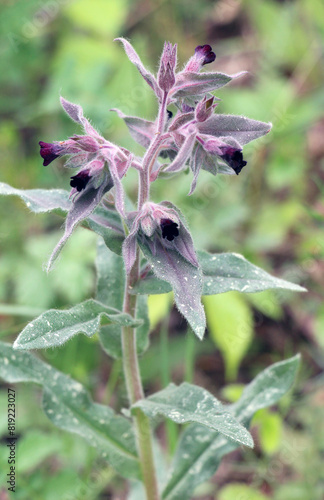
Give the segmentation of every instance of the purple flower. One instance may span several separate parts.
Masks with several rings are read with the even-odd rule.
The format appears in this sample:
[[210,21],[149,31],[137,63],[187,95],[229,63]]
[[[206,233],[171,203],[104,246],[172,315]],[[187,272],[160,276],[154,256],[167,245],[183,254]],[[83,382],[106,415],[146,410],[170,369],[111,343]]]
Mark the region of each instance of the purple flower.
[[202,66],[203,65],[208,64],[212,62],[216,59],[216,54],[212,51],[212,47],[207,44],[202,46],[197,46],[195,49],[195,55],[199,58],[200,58]]
[[147,202],[143,206],[140,212],[131,213],[130,228],[130,232],[123,244],[123,254],[125,266],[128,273],[131,269],[135,261],[137,241],[138,242],[151,248],[153,255],[157,246],[164,248],[166,252],[174,250],[180,254],[187,261],[196,267],[198,266],[198,262],[191,236],[184,219],[179,210],[169,202],[163,202],[159,204],[151,202]]
[[71,177],[70,183],[71,187],[70,197],[72,202],[66,218],[64,234],[55,248],[50,258],[47,268],[49,270],[57,256],[77,225],[89,216],[101,202],[104,195],[114,187],[115,191],[115,205],[120,214],[124,215],[124,193],[120,179],[125,175],[133,160],[133,156],[128,151],[113,144],[102,137],[84,116],[81,106],[71,103],[61,97],[61,104],[72,120],[83,127],[85,135],[74,135],[65,141],[50,143],[40,142],[40,153],[44,161],[45,166],[60,156],[68,155],[69,157],[65,165],[77,169],[77,173]]
[[162,232],[162,237],[167,239],[169,241],[173,241],[175,237],[179,236],[179,234],[178,223],[174,222],[170,219],[161,219],[160,224],[160,225]]
[[195,53],[189,60],[184,70],[184,71],[189,72],[199,72],[203,65],[211,63],[216,59],[216,55],[212,50],[212,47],[207,44],[202,46],[197,46],[195,49]]
[[90,171],[87,169],[83,170],[82,169],[79,173],[74,176],[71,177],[70,186],[80,192],[85,189],[91,177],[89,174]]
[[244,160],[243,159],[243,155],[241,150],[236,149],[229,146],[229,147],[225,148],[225,153],[219,156],[235,171],[237,175],[241,172],[242,168],[248,163]]
[[43,164],[45,166],[49,165],[51,162],[61,155],[61,153],[62,149],[60,145],[56,143],[46,143],[42,141],[39,141],[40,149],[40,154],[44,161]]

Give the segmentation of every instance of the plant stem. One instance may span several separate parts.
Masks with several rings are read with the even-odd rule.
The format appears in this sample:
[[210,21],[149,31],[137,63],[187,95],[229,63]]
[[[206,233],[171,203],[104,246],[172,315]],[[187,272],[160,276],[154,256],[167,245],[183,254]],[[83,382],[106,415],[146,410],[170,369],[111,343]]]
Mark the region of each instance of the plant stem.
[[[148,417],[138,409],[133,413],[138,449],[143,481],[145,487],[147,500],[159,500],[160,498],[154,463],[152,433]],[[130,327],[122,327],[122,334],[123,367],[129,401],[131,406],[139,400],[144,398],[144,393],[139,368],[136,344],[136,330]],[[139,174],[138,205],[138,211],[140,211],[144,203],[149,200],[150,180],[150,175],[161,141],[161,134],[164,129],[166,111],[167,95],[165,93],[159,110],[157,130],[155,138],[152,141],[143,159],[143,167]],[[140,263],[139,249],[137,246],[135,264],[127,276],[126,281],[124,299],[123,312],[129,314],[135,318],[136,316],[136,310],[137,296],[131,294],[131,289],[138,280]]]
[[[149,419],[138,409],[134,415],[134,421],[142,475],[143,481],[145,487],[147,500],[160,500],[154,463],[152,434],[150,426]],[[144,393],[139,369],[136,345],[136,330],[130,327],[122,327],[123,364],[124,372],[129,401],[131,406],[137,401],[144,398]],[[130,294],[130,290],[137,279],[139,266],[139,252],[137,252],[137,257],[136,262],[130,274],[127,276],[123,311],[135,317],[137,296]]]

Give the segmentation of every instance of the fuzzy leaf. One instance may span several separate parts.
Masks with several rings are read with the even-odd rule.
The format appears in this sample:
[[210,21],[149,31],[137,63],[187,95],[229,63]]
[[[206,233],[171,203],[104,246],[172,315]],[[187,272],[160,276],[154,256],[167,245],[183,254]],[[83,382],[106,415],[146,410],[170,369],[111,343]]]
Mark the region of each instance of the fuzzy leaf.
[[45,190],[41,189],[21,190],[13,187],[4,183],[0,183],[0,195],[15,195],[21,198],[29,209],[30,210],[35,213],[43,213],[52,211],[56,211],[60,213],[68,211],[71,206],[71,203],[69,199],[69,192],[64,190],[57,189]]
[[202,339],[204,335],[206,324],[205,314],[201,303],[202,283],[202,277],[201,270],[182,257],[177,251],[170,248],[166,249],[157,237],[154,248],[147,242],[139,241],[140,245],[145,257],[151,265],[154,273],[161,280],[167,281],[171,286],[173,290],[176,304],[179,310],[184,316],[197,336]]
[[170,95],[175,98],[181,98],[192,95],[198,95],[213,91],[225,85],[235,78],[241,75],[232,75],[232,76],[221,73],[204,73],[182,72],[177,75],[176,82],[174,88],[171,90]]
[[153,418],[158,415],[162,415],[171,420],[179,424],[185,424],[191,422],[199,423],[224,435],[237,443],[253,447],[253,441],[250,434],[227,410],[213,395],[203,388],[188,383],[184,383],[179,386],[171,384],[163,390],[145,399],[136,402],[132,407],[132,409],[138,408],[149,417]]
[[118,115],[118,116],[124,120],[129,130],[130,134],[135,141],[147,149],[149,146],[154,135],[156,131],[156,127],[154,123],[150,121],[140,118],[126,115],[119,110],[114,108],[110,111],[115,111]]
[[[242,255],[231,253],[211,254],[201,251],[197,251],[198,258],[203,274],[203,295],[213,295],[235,290],[246,293],[251,293],[258,292],[269,289],[283,289],[305,293],[306,289],[298,285],[276,277],[272,276],[265,271],[246,260]],[[167,293],[171,291],[171,287],[160,275],[158,279],[151,271],[146,277],[136,284],[132,293],[149,294],[156,294]]]
[[187,136],[174,160],[165,168],[164,172],[177,172],[184,168],[185,168],[185,164],[192,152],[195,143],[196,133],[194,133]]
[[[84,117],[83,110],[81,106],[70,102],[65,99],[61,96],[60,101],[62,106],[65,111],[73,121],[83,126],[83,127],[87,134],[100,138],[100,136],[93,126],[90,123],[88,119]],[[90,137],[86,139],[90,140]]]
[[98,188],[92,187],[87,187],[77,198],[73,203],[71,208],[68,213],[65,222],[65,229],[64,234],[54,249],[47,264],[47,271],[49,271],[70,236],[78,224],[89,216],[99,204],[104,194],[112,188],[113,184],[110,177],[106,176],[105,181]]
[[[187,427],[182,435],[172,463],[168,481],[162,495],[163,500],[187,500],[191,498],[192,492],[197,486],[210,478],[216,471],[223,456],[238,448],[237,444],[229,441],[218,433],[198,424],[192,424]],[[245,426],[249,424],[256,411],[274,404],[288,391],[293,384],[301,356],[297,356],[270,366],[256,377],[245,389],[239,401],[227,408],[239,422]]]
[[140,73],[144,79],[154,91],[159,99],[161,98],[161,91],[158,86],[154,76],[146,69],[137,53],[130,43],[125,39],[120,37],[115,39],[115,41],[120,41],[123,45],[125,52],[129,59],[137,68]]
[[241,116],[220,114],[215,114],[207,120],[197,125],[199,132],[217,137],[232,137],[239,143],[242,145],[246,144],[266,134],[270,131],[272,126],[271,123],[266,123]]
[[120,255],[122,251],[122,244],[124,240],[124,233],[119,214],[113,209],[109,209],[105,206],[99,205],[95,210],[95,211],[81,224],[88,227],[103,238],[107,247],[112,251]]
[[62,97],[60,97],[60,101],[63,108],[68,115],[73,121],[82,125],[83,111],[81,106],[70,102],[65,99]]
[[[72,208],[72,203],[69,198],[69,191],[56,189],[50,190],[35,189],[31,190],[22,190],[16,189],[4,183],[0,183],[0,195],[15,195],[21,198],[32,212],[37,213],[44,213],[53,211],[59,214],[68,212]],[[82,221],[82,225],[88,227],[95,232],[103,237],[108,247],[113,251],[120,254],[122,244],[124,237],[124,231],[118,213],[114,210],[99,205],[86,219]]]
[[95,447],[116,471],[124,477],[136,479],[140,477],[139,465],[136,450],[135,439],[130,421],[123,417],[118,415],[110,408],[93,402],[84,387],[79,383],[45,363],[30,353],[15,351],[10,344],[0,342],[0,377],[8,383],[31,382],[42,385],[44,389],[43,400],[43,408],[48,418],[59,428],[79,435],[87,441],[91,446]]
[[276,277],[272,276],[265,271],[246,260],[242,255],[234,253],[224,253],[212,255],[206,252],[198,252],[199,261],[203,271],[204,279],[203,295],[212,295],[235,290],[246,293],[258,292],[269,289],[284,289],[293,291],[304,292],[306,289],[298,285]]
[[[97,300],[106,305],[117,309],[122,310],[125,284],[125,274],[123,258],[109,251],[100,239],[98,242],[96,266],[97,268]],[[111,324],[101,328],[99,334],[100,341],[105,351],[111,356],[115,358],[122,358],[121,331],[121,324]],[[147,296],[140,296],[137,305],[137,317],[141,319],[142,323],[136,330],[137,353],[141,354],[148,348],[148,340],[149,324],[147,306]]]
[[141,323],[132,319],[128,314],[122,313],[118,310],[112,307],[108,307],[97,301],[90,299],[67,310],[49,310],[44,313],[27,325],[17,338],[14,344],[14,349],[36,349],[53,347],[63,344],[78,333],[83,333],[89,337],[93,336],[98,330],[101,324],[114,323],[127,326],[137,326]]

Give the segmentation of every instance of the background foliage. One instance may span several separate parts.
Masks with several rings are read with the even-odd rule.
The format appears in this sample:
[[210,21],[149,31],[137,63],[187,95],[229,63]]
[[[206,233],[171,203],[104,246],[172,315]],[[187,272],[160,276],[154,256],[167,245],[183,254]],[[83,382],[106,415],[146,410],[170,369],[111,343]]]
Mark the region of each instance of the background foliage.
[[[160,180],[153,187],[153,197],[158,201],[168,198],[181,207],[190,224],[198,248],[213,251],[237,251],[256,264],[281,277],[304,285],[311,291],[306,295],[270,291],[250,295],[233,292],[206,299],[209,333],[203,344],[186,333],[186,326],[174,309],[169,321],[164,318],[173,305],[171,296],[150,297],[151,347],[141,362],[146,391],[158,390],[172,380],[199,383],[223,400],[236,401],[244,385],[265,366],[300,351],[304,357],[296,398],[285,396],[276,411],[260,410],[255,419],[256,450],[231,453],[217,473],[216,480],[197,490],[198,499],[232,500],[240,493],[243,499],[320,500],[324,479],[319,463],[324,449],[323,420],[323,364],[324,332],[323,279],[323,207],[324,61],[323,53],[324,7],[320,0],[263,1],[251,0],[188,1],[157,0],[56,0],[40,1],[6,0],[1,4],[0,39],[1,70],[0,79],[0,115],[1,180],[19,188],[68,188],[68,175],[59,163],[44,169],[38,153],[38,141],[62,140],[76,131],[60,108],[59,94],[82,105],[86,114],[106,137],[140,153],[140,148],[129,137],[121,120],[108,109],[118,107],[125,113],[152,119],[156,110],[152,94],[112,38],[127,36],[153,71],[165,39],[178,43],[180,61],[185,61],[199,44],[210,43],[218,56],[213,68],[228,73],[249,69],[248,75],[218,92],[220,112],[240,114],[273,123],[273,133],[245,148],[248,165],[239,177],[213,177],[202,171],[195,195],[186,198],[191,179],[184,176],[171,182]],[[78,229],[65,249],[55,270],[47,277],[42,268],[61,231],[62,220],[54,215],[30,215],[17,198],[0,198],[0,339],[12,342],[30,319],[48,308],[67,307],[93,296],[95,288],[94,265],[96,238],[86,229]],[[15,495],[16,500],[61,498],[86,499],[124,498],[125,486],[86,443],[57,429],[44,418],[39,407],[40,392],[34,387],[18,387],[19,489]],[[79,380],[89,389],[95,400],[103,404],[109,401],[118,411],[127,401],[119,364],[102,353],[97,337],[78,336],[59,348],[38,353],[57,368]],[[159,429],[161,440],[172,452],[178,428],[173,422]],[[6,435],[6,412],[0,411],[0,434]],[[0,390],[1,408],[6,408],[7,385]],[[7,463],[5,443],[0,444],[0,464]],[[130,195],[135,177],[129,173],[126,181]],[[0,472],[0,489],[6,480]]]

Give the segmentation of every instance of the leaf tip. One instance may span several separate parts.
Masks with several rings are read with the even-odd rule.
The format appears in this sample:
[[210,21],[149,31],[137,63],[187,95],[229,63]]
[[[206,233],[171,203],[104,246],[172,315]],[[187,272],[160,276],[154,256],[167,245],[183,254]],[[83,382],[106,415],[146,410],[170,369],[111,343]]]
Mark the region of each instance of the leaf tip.
[[14,342],[12,346],[14,350],[18,350],[23,348],[22,347],[19,343],[19,336]]

